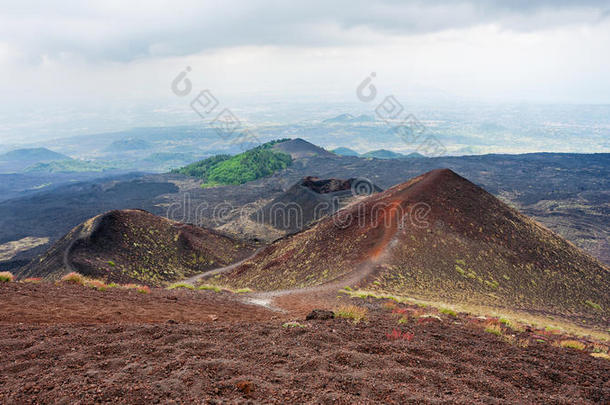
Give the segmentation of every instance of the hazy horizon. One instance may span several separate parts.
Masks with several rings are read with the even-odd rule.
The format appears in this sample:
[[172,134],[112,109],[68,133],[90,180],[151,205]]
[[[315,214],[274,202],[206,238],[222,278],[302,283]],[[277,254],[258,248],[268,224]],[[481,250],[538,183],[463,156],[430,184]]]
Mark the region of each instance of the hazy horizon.
[[[375,72],[375,86],[383,96],[392,95],[418,113],[420,119],[429,120],[451,111],[446,120],[456,111],[466,121],[473,110],[496,110],[516,106],[526,111],[566,111],[570,114],[560,119],[553,117],[560,114],[539,115],[537,125],[573,125],[573,121],[588,121],[582,136],[609,137],[610,121],[594,111],[610,109],[610,1],[520,1],[508,3],[480,0],[444,1],[317,2],[303,4],[266,1],[231,1],[220,5],[190,1],[133,3],[93,1],[86,4],[64,0],[51,4],[28,1],[0,5],[0,88],[4,96],[0,106],[0,145],[18,145],[71,136],[127,130],[134,127],[196,125],[199,117],[190,109],[190,101],[199,90],[207,89],[244,121],[254,126],[268,123],[285,124],[323,119],[341,113],[372,114],[375,106],[358,101],[355,88],[368,76]],[[172,81],[186,68],[194,90],[189,97],[179,97],[171,91]],[[581,151],[588,146],[567,141],[559,150]],[[604,142],[589,145],[590,151],[610,151]]]

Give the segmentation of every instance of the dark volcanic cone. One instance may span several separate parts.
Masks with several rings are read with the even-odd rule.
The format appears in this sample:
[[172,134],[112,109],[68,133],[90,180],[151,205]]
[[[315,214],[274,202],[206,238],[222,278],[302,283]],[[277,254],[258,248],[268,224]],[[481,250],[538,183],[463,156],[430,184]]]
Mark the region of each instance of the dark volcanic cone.
[[252,215],[251,219],[259,223],[268,224],[279,230],[289,233],[297,232],[307,227],[312,223],[326,216],[333,214],[342,207],[353,197],[381,192],[381,188],[364,179],[351,178],[346,180],[338,179],[322,179],[310,176],[303,179],[294,185],[284,193],[273,200]]
[[59,241],[48,251],[25,267],[18,273],[18,277],[41,277],[54,280],[71,271],[76,271],[87,276],[115,282],[137,282],[155,286],[201,273],[213,268],[225,266],[247,257],[254,251],[254,247],[234,240],[216,231],[179,223],[139,210],[116,210],[97,216],[76,227]]

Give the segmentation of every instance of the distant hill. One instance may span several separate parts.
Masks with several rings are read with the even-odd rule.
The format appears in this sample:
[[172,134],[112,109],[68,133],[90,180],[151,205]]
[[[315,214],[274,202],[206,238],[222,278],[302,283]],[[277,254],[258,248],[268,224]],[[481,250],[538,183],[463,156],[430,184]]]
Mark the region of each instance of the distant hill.
[[363,157],[382,159],[393,159],[402,158],[406,157],[406,156],[400,153],[391,151],[390,150],[380,149],[381,150],[376,150],[367,152],[361,155]]
[[71,160],[54,161],[47,163],[38,163],[25,169],[24,172],[31,173],[38,173],[42,172],[49,173],[62,173],[85,172],[100,172],[114,170],[127,169],[119,163],[108,162],[71,159]]
[[378,150],[370,151],[359,156],[367,158],[388,159],[408,159],[423,158],[427,157],[417,152],[413,152],[406,155],[401,153],[391,151],[389,150],[382,149]]
[[110,152],[125,152],[143,150],[149,149],[153,146],[150,143],[144,140],[135,138],[131,138],[127,139],[123,139],[112,142],[109,146],[105,148],[105,151]]
[[62,161],[71,160],[70,157],[50,150],[46,148],[27,148],[25,149],[19,149],[7,152],[7,153],[0,155],[0,172],[6,173],[9,172],[18,172],[23,170],[28,167],[38,163],[46,163],[56,161]]
[[273,145],[273,150],[288,154],[294,159],[299,159],[316,156],[327,157],[334,157],[334,154],[322,148],[300,138],[295,138],[297,139],[284,140]]
[[358,116],[354,116],[350,114],[344,113],[346,114],[341,114],[335,117],[323,120],[324,123],[349,123],[370,122],[374,122],[375,118],[372,116],[363,114]]
[[335,279],[338,288],[346,286],[386,292],[439,302],[493,306],[553,315],[569,314],[589,324],[606,325],[610,322],[610,269],[560,237],[500,201],[490,194],[448,169],[438,169],[412,179],[350,206],[331,217],[322,220],[311,228],[276,242],[220,278],[218,282],[235,286],[271,290],[319,285]]
[[286,168],[292,164],[292,157],[287,153],[283,153],[281,149],[274,148],[282,141],[271,141],[242,153],[233,156],[227,155],[217,155],[172,171],[174,173],[178,173],[200,178],[205,181],[205,186],[226,185],[232,185],[241,184],[268,176],[279,170]]
[[18,277],[40,277],[52,280],[59,279],[68,272],[75,271],[87,276],[120,283],[136,282],[154,286],[158,286],[204,272],[209,269],[230,264],[247,256],[253,252],[254,248],[246,243],[238,242],[216,231],[183,224],[159,217],[142,210],[123,210],[109,212],[95,217],[79,225],[57,242],[45,253],[17,272]]
[[351,149],[344,147],[340,147],[333,150],[331,151],[334,153],[341,156],[352,156],[359,157],[360,155],[359,153]]

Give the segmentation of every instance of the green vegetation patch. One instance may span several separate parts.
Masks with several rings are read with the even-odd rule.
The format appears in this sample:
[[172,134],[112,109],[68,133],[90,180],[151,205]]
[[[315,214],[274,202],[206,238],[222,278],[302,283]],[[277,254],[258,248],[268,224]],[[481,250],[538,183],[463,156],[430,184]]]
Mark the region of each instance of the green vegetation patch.
[[602,309],[602,307],[598,304],[590,300],[586,300],[585,303],[585,304],[594,309],[601,311]]
[[199,290],[210,290],[216,292],[221,292],[222,290],[220,287],[212,285],[202,285],[197,288]]
[[279,142],[285,141],[283,140],[269,142],[235,156],[225,155],[217,155],[175,170],[173,172],[200,178],[206,183],[202,187],[207,187],[219,185],[235,185],[244,183],[268,176],[279,170],[285,169],[292,164],[292,159],[290,155],[272,150],[272,146]]

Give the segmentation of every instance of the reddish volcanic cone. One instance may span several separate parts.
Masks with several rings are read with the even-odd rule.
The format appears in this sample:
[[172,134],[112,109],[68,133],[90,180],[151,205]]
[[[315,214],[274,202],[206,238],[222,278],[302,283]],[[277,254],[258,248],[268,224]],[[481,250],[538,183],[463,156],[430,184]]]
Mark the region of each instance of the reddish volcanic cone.
[[344,280],[359,280],[352,286],[446,302],[474,303],[553,313],[569,313],[597,324],[608,321],[610,280],[609,269],[557,235],[516,211],[482,189],[448,169],[437,169],[356,202],[305,231],[279,240],[221,278],[222,283],[262,290],[273,290],[323,285],[335,280],[334,286]]

